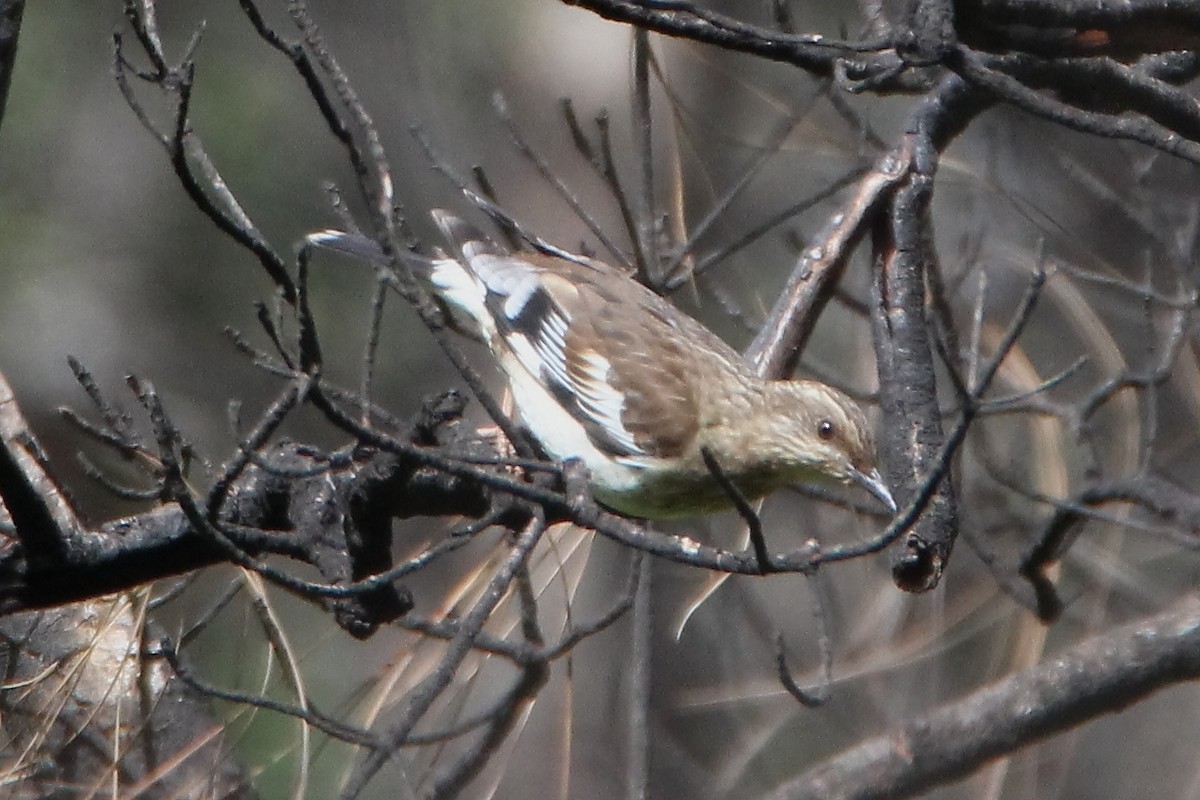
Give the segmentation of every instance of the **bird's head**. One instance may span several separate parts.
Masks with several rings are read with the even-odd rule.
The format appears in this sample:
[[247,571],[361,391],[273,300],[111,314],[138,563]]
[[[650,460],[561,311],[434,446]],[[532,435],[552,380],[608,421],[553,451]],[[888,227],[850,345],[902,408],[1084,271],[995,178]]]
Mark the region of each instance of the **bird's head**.
[[768,429],[762,432],[774,458],[801,477],[823,476],[845,483],[854,483],[864,488],[892,510],[897,507],[877,468],[874,438],[865,415],[858,403],[842,392],[819,382],[782,380],[768,383],[762,399],[761,419],[766,420]]

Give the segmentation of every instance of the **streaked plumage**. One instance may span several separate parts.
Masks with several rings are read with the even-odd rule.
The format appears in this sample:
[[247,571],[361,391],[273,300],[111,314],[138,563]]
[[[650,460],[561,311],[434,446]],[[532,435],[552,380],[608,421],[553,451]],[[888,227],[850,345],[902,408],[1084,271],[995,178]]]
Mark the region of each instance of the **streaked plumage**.
[[507,375],[521,420],[552,459],[580,458],[589,469],[596,499],[627,516],[662,518],[692,516],[728,507],[731,501],[704,464],[700,447],[706,447],[747,498],[759,497],[793,481],[857,481],[894,508],[875,467],[873,441],[861,408],[843,393],[814,381],[765,381],[754,374],[739,354],[699,323],[616,268],[589,258],[508,252],[462,220],[444,211],[432,212],[451,249],[446,255],[418,265],[459,330],[486,343]]

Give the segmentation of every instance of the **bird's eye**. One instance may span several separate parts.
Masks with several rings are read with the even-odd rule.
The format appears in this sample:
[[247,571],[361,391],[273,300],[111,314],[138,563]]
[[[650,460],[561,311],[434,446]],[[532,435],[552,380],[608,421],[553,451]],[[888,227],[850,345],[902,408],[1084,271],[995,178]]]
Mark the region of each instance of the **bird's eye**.
[[817,432],[819,437],[824,440],[830,440],[834,438],[836,434],[836,428],[832,421],[824,419],[817,424]]

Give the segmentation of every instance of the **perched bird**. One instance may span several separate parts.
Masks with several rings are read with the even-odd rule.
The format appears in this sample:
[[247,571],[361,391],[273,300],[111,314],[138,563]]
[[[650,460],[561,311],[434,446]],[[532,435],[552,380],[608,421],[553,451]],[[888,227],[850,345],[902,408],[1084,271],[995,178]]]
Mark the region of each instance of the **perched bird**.
[[[589,470],[593,495],[602,505],[627,516],[655,519],[695,516],[732,506],[732,499],[705,464],[702,447],[747,499],[758,498],[793,482],[851,482],[861,485],[891,509],[896,506],[876,467],[873,438],[861,408],[842,392],[815,381],[765,380],[757,376],[739,354],[705,327],[615,267],[582,256],[511,253],[456,216],[437,209],[432,214],[450,249],[432,258],[405,256],[446,310],[457,329],[486,343],[507,377],[520,420],[549,457],[559,461],[578,457]],[[309,238],[316,243],[370,257],[371,241],[349,242],[347,235],[324,231]]]

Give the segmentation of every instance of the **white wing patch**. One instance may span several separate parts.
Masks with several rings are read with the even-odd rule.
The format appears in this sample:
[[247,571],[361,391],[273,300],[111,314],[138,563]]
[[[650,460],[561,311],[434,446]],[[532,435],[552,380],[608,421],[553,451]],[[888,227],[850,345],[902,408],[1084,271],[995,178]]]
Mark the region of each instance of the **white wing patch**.
[[583,367],[573,383],[579,408],[606,432],[607,436],[630,454],[644,454],[643,450],[637,445],[632,435],[624,426],[621,415],[624,407],[624,396],[610,382],[611,363],[605,358],[591,349],[578,356]]
[[471,323],[466,327],[485,342],[492,342],[497,334],[496,323],[486,306],[486,290],[477,276],[463,267],[458,261],[451,259],[440,259],[433,262],[429,280],[436,293],[450,309],[457,319],[467,319]]
[[543,357],[524,335],[519,333],[511,333],[505,338],[509,348],[523,368],[531,374],[537,376],[542,374],[541,367],[546,365]]
[[504,370],[508,374],[517,407],[524,423],[538,439],[549,456],[560,461],[570,457],[581,458],[590,471],[593,483],[596,487],[617,495],[637,489],[640,485],[640,475],[645,465],[633,463],[628,459],[615,459],[600,450],[579,422],[550,392],[544,382],[531,374],[517,358],[514,350],[510,350],[501,357]]
[[518,319],[532,296],[540,287],[535,275],[529,274],[509,291],[503,305],[503,313],[508,320]]
[[486,291],[505,298],[518,297],[525,298],[520,302],[521,306],[539,285],[537,274],[526,262],[509,255],[497,255],[493,253],[483,253],[467,259],[467,268],[478,277]]
[[482,239],[471,239],[456,243],[460,246],[463,257],[469,261],[496,253],[495,245],[489,241]]
[[554,385],[553,389],[564,388],[573,396],[577,394],[567,371],[565,340],[566,321],[561,315],[553,314],[544,318],[532,339],[520,330],[511,329],[504,332],[504,339],[524,367],[532,374]]

